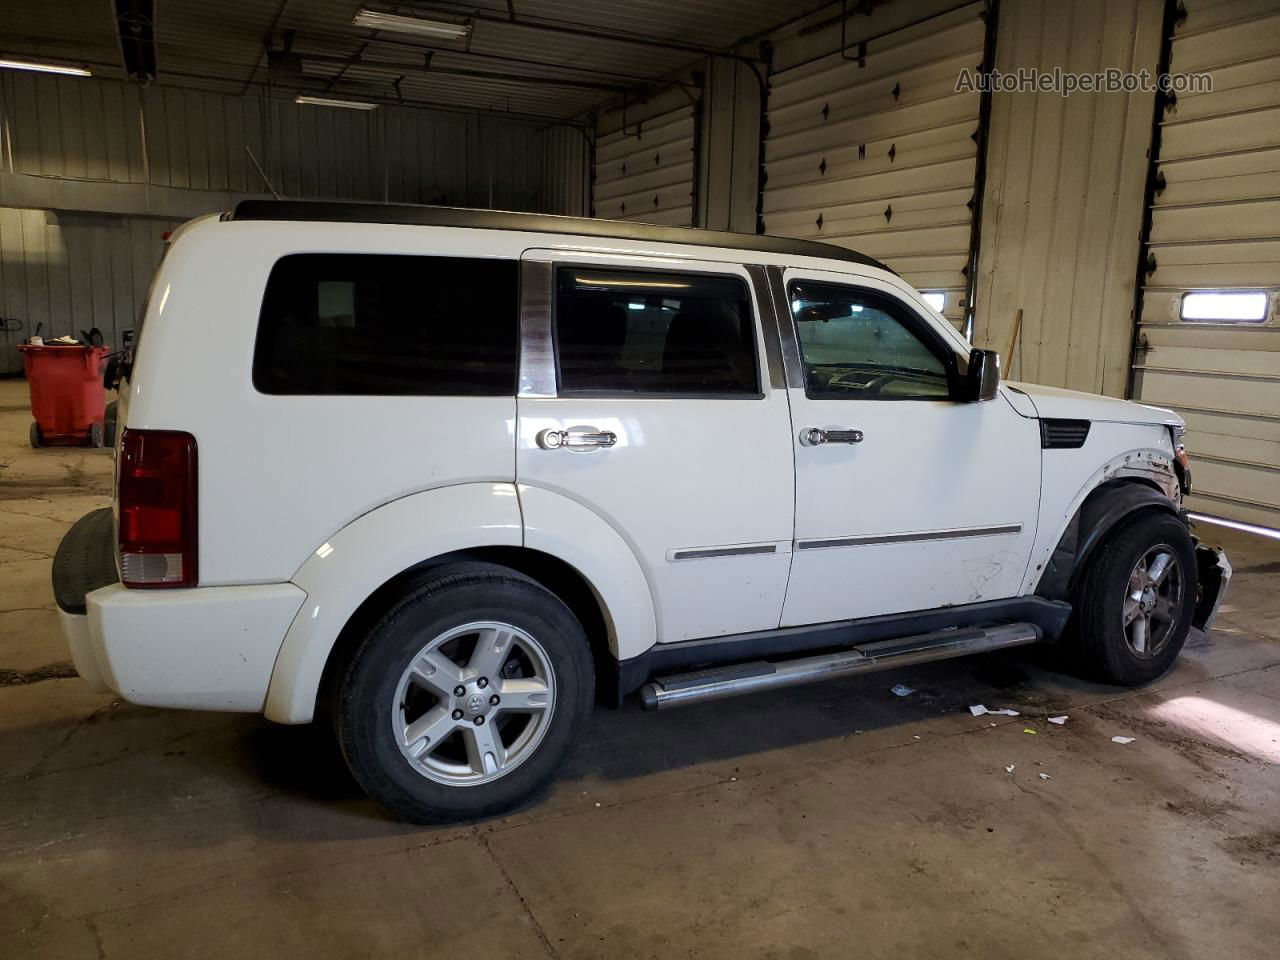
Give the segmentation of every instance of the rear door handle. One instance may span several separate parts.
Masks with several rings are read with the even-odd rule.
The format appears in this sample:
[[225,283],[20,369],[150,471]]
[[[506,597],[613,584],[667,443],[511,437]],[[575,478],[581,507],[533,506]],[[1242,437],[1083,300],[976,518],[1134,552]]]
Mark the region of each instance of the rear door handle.
[[865,436],[861,430],[839,427],[829,427],[825,428],[813,427],[807,427],[800,431],[799,438],[802,445],[809,446],[838,443],[845,444],[861,443]]
[[585,429],[562,430],[548,428],[537,433],[536,441],[539,447],[548,450],[560,449],[583,450],[613,447],[618,440],[614,432]]

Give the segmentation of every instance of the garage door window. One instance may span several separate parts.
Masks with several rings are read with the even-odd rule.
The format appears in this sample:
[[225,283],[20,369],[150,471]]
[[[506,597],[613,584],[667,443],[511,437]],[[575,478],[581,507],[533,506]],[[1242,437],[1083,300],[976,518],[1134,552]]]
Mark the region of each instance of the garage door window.
[[711,275],[564,267],[557,272],[556,331],[560,393],[728,397],[759,396],[753,315],[745,283],[740,278]]
[[300,395],[413,395],[514,396],[516,379],[518,266],[515,261],[385,255],[300,254],[281,258],[269,276],[260,317],[253,366],[254,385],[262,393]]

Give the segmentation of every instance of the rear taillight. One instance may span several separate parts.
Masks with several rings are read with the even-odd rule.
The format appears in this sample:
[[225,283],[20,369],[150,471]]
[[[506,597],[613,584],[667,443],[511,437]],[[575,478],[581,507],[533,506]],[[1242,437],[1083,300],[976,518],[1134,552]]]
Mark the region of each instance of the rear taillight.
[[120,568],[122,581],[126,587],[194,587],[197,582],[197,445],[194,437],[182,431],[125,430],[121,442],[118,488]]

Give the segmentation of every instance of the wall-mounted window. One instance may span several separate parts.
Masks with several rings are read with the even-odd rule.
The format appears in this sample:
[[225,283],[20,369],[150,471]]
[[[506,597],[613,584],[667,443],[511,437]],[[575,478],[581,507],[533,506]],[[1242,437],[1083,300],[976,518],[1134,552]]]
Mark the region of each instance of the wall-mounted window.
[[1269,304],[1269,294],[1264,291],[1207,291],[1184,293],[1180,301],[1180,319],[1184,321],[1210,323],[1261,323],[1267,320]]
[[927,304],[939,313],[944,313],[946,304],[946,295],[945,291],[931,291],[922,293],[922,297]]

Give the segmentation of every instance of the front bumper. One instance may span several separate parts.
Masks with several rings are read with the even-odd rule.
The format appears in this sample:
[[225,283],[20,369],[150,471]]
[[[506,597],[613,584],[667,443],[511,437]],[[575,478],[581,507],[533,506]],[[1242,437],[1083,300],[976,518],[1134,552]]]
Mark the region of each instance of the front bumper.
[[1199,587],[1199,592],[1192,620],[1193,625],[1204,631],[1209,630],[1217,614],[1232,574],[1232,568],[1222,547],[1209,547],[1197,542],[1196,547]]
[[162,707],[251,712],[262,712],[274,664],[284,638],[307,594],[293,583],[155,590],[127,589],[118,582],[101,583],[107,575],[103,551],[115,552],[110,526],[97,511],[78,522],[64,538],[54,561],[54,585],[62,629],[78,673],[98,692],[113,692],[135,703]]

